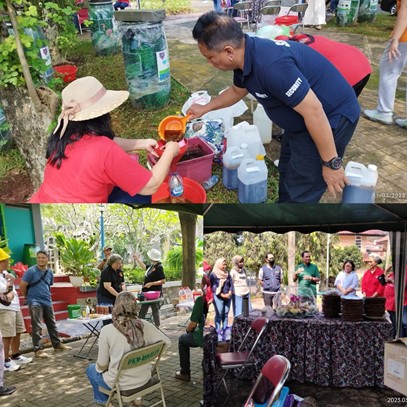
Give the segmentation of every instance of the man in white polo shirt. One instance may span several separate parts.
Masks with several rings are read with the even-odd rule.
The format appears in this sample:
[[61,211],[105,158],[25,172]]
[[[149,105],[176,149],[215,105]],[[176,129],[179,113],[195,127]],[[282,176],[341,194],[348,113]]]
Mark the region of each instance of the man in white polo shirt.
[[[6,306],[0,303],[0,328],[3,339],[5,361],[4,366],[4,371],[14,371],[19,369],[21,364],[31,363],[32,359],[24,356],[19,353],[20,341],[20,335],[25,332],[25,327],[20,306],[19,298],[14,286],[13,287],[14,296],[9,306]],[[6,278],[14,280],[14,276],[6,271],[9,267],[9,260],[10,256],[2,249],[0,249],[0,273]]]

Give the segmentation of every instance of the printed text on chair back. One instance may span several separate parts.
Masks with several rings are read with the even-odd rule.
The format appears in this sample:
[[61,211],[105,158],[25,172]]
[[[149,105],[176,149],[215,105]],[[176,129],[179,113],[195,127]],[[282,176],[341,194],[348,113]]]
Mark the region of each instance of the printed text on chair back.
[[153,361],[158,357],[159,357],[162,352],[164,346],[164,342],[158,342],[158,343],[134,350],[128,352],[127,357],[125,354],[123,361],[122,369],[129,369],[149,363]]

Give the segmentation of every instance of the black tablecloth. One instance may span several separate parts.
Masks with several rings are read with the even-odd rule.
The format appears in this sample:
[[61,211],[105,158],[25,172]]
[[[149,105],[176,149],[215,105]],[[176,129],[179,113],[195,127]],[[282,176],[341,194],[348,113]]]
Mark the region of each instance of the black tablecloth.
[[[297,319],[285,319],[271,318],[260,342],[255,350],[255,357],[259,358],[259,369],[272,355],[281,354],[288,358],[292,364],[289,379],[303,383],[308,382],[323,386],[348,387],[383,386],[384,362],[384,342],[392,338],[392,328],[390,323],[386,321],[345,322],[340,319],[328,319],[320,316],[315,318]],[[217,344],[217,334],[212,332],[205,337],[203,369],[204,367],[204,395],[205,407],[214,406],[212,399],[214,392],[216,375],[215,351]],[[253,318],[237,317],[234,322],[232,331],[231,350],[236,351],[249,328]],[[254,378],[260,373],[254,369],[245,369],[245,378]]]

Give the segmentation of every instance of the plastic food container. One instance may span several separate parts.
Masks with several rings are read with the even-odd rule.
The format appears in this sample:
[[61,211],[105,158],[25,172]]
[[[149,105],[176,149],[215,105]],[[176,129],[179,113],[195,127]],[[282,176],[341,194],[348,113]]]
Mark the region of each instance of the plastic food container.
[[[186,177],[198,182],[201,183],[207,180],[212,174],[212,168],[214,152],[210,146],[202,139],[198,137],[193,137],[188,139],[188,149],[185,155],[176,165],[176,170],[181,177]],[[148,161],[153,167],[158,160],[157,157],[150,153],[148,156]],[[202,155],[199,157],[189,159],[189,154],[193,153],[198,150]]]
[[161,294],[161,292],[159,291],[150,291],[148,292],[144,292],[145,301],[146,300],[154,300],[159,298]]

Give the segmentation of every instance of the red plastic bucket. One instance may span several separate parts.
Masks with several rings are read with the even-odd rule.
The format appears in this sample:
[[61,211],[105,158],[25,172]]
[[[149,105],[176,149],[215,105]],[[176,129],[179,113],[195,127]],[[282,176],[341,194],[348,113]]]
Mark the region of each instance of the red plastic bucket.
[[58,73],[54,75],[56,76],[54,77],[62,77],[63,81],[66,83],[74,81],[76,78],[76,73],[78,69],[76,66],[70,65],[61,65],[63,66],[58,66],[54,67],[54,70]]
[[[183,177],[184,197],[187,203],[206,203],[206,192],[202,186],[197,182],[191,179]],[[152,203],[169,203],[170,191],[169,193],[168,181],[169,177],[164,181],[155,194],[152,195]]]
[[281,16],[276,18],[275,21],[275,25],[284,25],[288,26],[299,23],[298,22],[298,17],[294,15],[288,15],[284,16]]

